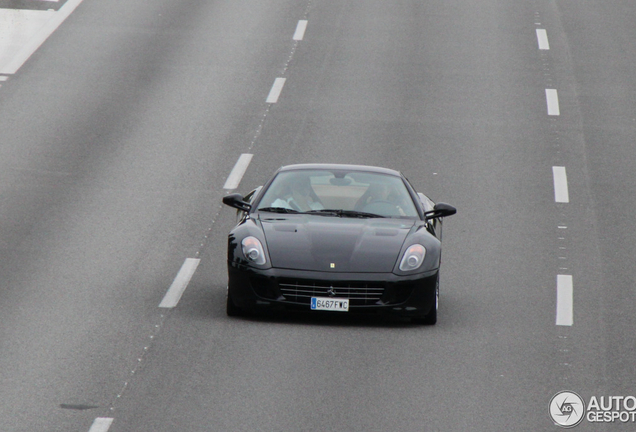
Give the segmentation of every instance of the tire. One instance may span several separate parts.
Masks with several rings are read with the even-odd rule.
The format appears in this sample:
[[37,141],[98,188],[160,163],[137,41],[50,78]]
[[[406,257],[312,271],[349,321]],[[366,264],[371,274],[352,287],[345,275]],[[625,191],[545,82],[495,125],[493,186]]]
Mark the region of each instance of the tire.
[[227,316],[231,317],[235,317],[242,316],[244,313],[242,309],[235,305],[234,301],[232,299],[228,288],[226,299],[226,312]]

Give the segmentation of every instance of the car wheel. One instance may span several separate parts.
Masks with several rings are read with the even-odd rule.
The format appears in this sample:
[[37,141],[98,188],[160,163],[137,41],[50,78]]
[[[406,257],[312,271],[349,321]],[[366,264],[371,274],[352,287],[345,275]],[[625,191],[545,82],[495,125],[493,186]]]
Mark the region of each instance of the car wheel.
[[439,303],[439,275],[436,282],[435,295],[435,304],[428,314],[422,317],[414,318],[412,322],[420,324],[431,325],[435,325],[437,321],[437,314]]
[[227,316],[234,317],[243,315],[243,310],[237,306],[235,304],[231,297],[228,287],[226,299],[226,312]]

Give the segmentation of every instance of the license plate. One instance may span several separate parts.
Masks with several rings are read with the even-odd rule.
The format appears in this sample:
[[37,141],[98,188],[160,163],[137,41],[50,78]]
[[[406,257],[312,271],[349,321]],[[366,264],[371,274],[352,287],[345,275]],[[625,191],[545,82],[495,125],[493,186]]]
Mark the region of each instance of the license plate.
[[340,298],[336,299],[332,298],[311,297],[311,310],[319,310],[336,311],[347,312],[349,309],[349,299],[344,299]]

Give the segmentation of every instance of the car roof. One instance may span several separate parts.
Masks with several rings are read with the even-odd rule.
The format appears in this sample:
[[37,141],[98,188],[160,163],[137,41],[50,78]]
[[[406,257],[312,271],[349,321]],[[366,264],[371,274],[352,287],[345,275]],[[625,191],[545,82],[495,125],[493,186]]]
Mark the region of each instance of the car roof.
[[360,165],[340,164],[311,163],[309,164],[297,164],[284,166],[279,169],[278,172],[300,170],[341,170],[350,171],[373,172],[387,174],[395,176],[402,177],[402,174],[398,171],[381,167]]

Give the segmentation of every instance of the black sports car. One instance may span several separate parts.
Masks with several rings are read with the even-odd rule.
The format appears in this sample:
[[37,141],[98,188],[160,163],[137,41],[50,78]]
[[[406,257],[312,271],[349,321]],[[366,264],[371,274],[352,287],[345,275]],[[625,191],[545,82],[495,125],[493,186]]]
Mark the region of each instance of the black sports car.
[[231,316],[260,309],[284,309],[316,311],[379,313],[394,313],[422,323],[434,324],[437,319],[441,249],[442,218],[456,213],[456,209],[448,204],[434,204],[427,196],[416,192],[401,173],[389,169],[365,166],[326,164],[305,164],[281,167],[264,186],[254,190],[244,197],[239,194],[229,194],[223,198],[223,203],[239,210],[239,221],[228,237],[228,271],[227,314]]

